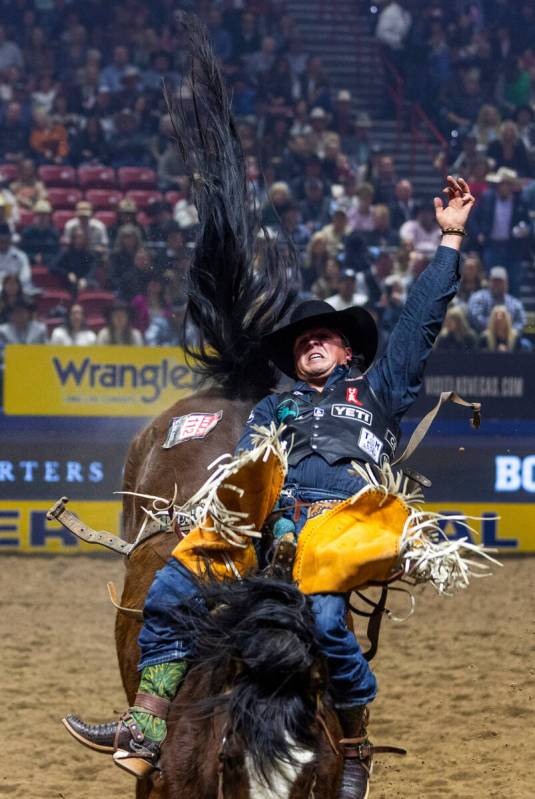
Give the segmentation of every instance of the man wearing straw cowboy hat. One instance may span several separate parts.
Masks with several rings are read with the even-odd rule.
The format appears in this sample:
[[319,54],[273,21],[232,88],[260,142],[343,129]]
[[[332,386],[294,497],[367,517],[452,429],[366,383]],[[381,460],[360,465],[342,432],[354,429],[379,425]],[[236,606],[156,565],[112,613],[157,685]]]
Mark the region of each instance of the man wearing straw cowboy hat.
[[520,285],[522,262],[527,257],[529,245],[529,217],[521,196],[517,172],[506,167],[500,167],[496,172],[487,175],[486,179],[490,186],[489,190],[484,193],[471,220],[471,233],[482,248],[482,255],[487,274],[495,265],[503,265],[507,270],[511,293],[517,296]]
[[[373,365],[377,344],[377,330],[372,316],[360,306],[338,311],[320,300],[307,301],[296,307],[288,324],[265,338],[267,353],[285,374],[297,380],[289,392],[268,395],[252,411],[237,450],[254,449],[254,426],[284,425],[283,440],[294,443],[288,455],[288,471],[279,505],[284,515],[286,503],[293,508],[289,519],[282,514],[276,536],[300,532],[307,519],[306,507],[312,502],[328,504],[354,496],[365,484],[363,479],[348,470],[352,461],[379,466],[392,460],[399,435],[399,420],[417,397],[426,361],[459,281],[459,254],[465,225],[475,200],[464,180],[448,177],[446,209],[439,197],[434,200],[437,219],[444,236],[432,263],[414,284],[398,324],[391,335],[386,353]],[[184,678],[188,653],[177,631],[173,610],[187,597],[199,594],[194,579],[197,541],[203,538],[205,551],[208,540],[200,529],[191,531],[177,546],[168,564],[156,575],[144,604],[144,625],[139,638],[141,682],[135,706],[119,721],[94,726],[72,715],[63,720],[70,733],[82,743],[98,751],[114,754],[115,763],[141,777],[150,772],[158,761],[160,746],[165,737],[167,708]],[[329,670],[333,698],[344,734],[341,744],[345,757],[339,799],[366,799],[372,750],[366,736],[366,707],[376,696],[376,679],[346,623],[348,588],[308,590],[298,583],[309,596],[315,616],[318,640]],[[260,505],[258,480],[256,474],[252,502]],[[246,562],[245,548],[234,556],[234,572],[240,573],[238,557],[241,551]],[[282,475],[273,500],[266,503],[268,514],[283,483]]]

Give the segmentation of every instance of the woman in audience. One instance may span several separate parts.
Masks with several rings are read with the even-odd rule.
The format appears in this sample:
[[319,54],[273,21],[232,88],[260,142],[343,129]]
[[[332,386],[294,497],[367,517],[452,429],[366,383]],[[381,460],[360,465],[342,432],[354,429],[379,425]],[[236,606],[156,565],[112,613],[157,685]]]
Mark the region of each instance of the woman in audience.
[[74,303],[69,309],[67,318],[64,324],[56,327],[53,331],[49,342],[54,345],[75,346],[90,346],[96,344],[96,334],[88,328],[85,319],[84,309],[81,305]]
[[137,294],[131,301],[131,305],[133,312],[133,322],[135,327],[144,333],[156,317],[168,317],[170,313],[170,307],[166,293],[166,282],[164,278],[159,278],[155,276],[149,276],[145,292],[141,294]]
[[443,351],[466,352],[471,351],[477,348],[477,339],[475,334],[469,325],[464,311],[459,307],[448,308],[442,329],[437,339],[436,345],[436,349]]
[[109,281],[112,287],[122,298],[129,300],[136,295],[143,292],[145,284],[145,277],[141,278],[140,273],[135,263],[136,255],[142,244],[142,237],[138,227],[127,223],[118,230],[110,260],[109,269]]
[[108,320],[106,326],[100,330],[97,336],[97,345],[104,345],[143,346],[143,337],[140,331],[134,328],[131,321],[131,310],[129,304],[121,300],[117,300],[108,310],[106,314]]
[[453,303],[459,306],[466,310],[471,295],[485,286],[485,271],[480,257],[477,252],[468,252],[462,261],[461,266],[461,276],[458,291]]
[[519,136],[516,124],[510,120],[506,120],[502,125],[500,129],[500,138],[489,145],[487,152],[488,156],[494,160],[496,168],[504,167],[516,171],[520,177],[530,177],[532,173],[529,159],[526,148]]
[[23,159],[18,166],[18,175],[17,180],[11,183],[10,189],[14,196],[19,207],[25,209],[31,210],[39,200],[46,200],[47,196],[47,192],[45,186],[37,177],[34,162],[30,159]]
[[10,311],[14,306],[24,300],[24,295],[21,282],[17,274],[12,273],[5,276],[2,285],[0,296],[0,325],[9,322]]
[[84,291],[88,286],[94,287],[98,286],[95,273],[98,265],[97,257],[94,252],[90,249],[87,234],[82,228],[76,228],[73,232],[67,249],[62,252],[51,269],[63,278],[66,288],[70,289],[75,297],[78,291]]
[[512,327],[512,323],[511,316],[506,307],[502,305],[497,305],[492,309],[486,330],[482,334],[480,340],[480,349],[492,352],[524,352],[532,350],[532,346],[530,341],[522,337],[520,333]]

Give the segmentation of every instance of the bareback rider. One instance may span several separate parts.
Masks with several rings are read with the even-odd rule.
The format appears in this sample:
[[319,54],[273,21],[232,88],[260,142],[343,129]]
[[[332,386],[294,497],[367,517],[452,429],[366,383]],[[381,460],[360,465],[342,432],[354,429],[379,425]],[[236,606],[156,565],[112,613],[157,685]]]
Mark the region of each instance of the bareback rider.
[[[435,198],[436,219],[444,234],[432,263],[415,282],[400,319],[391,335],[384,355],[372,365],[377,345],[377,329],[371,316],[363,308],[353,307],[338,313],[323,301],[305,301],[294,310],[290,323],[267,337],[266,344],[270,357],[285,374],[297,380],[289,391],[267,396],[253,409],[237,449],[252,448],[253,425],[285,424],[284,437],[291,445],[287,478],[278,506],[291,505],[297,534],[305,522],[308,503],[340,501],[357,493],[365,483],[348,470],[351,460],[380,465],[392,460],[398,441],[400,419],[418,396],[426,362],[458,283],[459,254],[465,225],[474,201],[465,181],[448,177],[448,207]],[[156,574],[144,604],[144,625],[139,637],[141,682],[135,704],[120,721],[97,725],[85,723],[73,715],[63,720],[70,733],[87,746],[109,754],[122,750],[118,764],[140,777],[152,771],[158,759],[160,746],[165,737],[167,709],[184,677],[191,646],[177,634],[174,613],[181,601],[198,593],[193,574],[173,555],[163,569]],[[376,696],[376,680],[352,631],[347,626],[348,595],[339,593],[310,595],[316,623],[318,638],[327,663],[333,698],[346,739],[366,740],[366,707]],[[363,799],[367,794],[369,761],[355,758],[355,747],[348,747],[340,797]]]

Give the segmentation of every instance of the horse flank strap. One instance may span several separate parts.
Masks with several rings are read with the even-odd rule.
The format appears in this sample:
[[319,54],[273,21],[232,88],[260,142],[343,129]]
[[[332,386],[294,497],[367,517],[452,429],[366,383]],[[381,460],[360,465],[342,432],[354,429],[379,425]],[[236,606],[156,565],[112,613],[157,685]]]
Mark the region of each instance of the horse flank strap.
[[405,748],[387,745],[381,745],[377,746],[371,743],[364,737],[359,738],[342,738],[339,743],[343,746],[343,753],[345,758],[352,759],[366,760],[370,758],[375,754],[382,753],[388,753],[402,755],[408,754]]

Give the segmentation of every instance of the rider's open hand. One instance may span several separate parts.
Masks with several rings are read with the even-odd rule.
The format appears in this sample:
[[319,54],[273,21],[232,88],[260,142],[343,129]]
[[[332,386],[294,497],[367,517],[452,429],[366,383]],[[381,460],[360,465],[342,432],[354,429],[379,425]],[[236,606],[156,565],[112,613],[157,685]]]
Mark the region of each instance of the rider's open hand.
[[442,229],[449,228],[464,228],[470,213],[475,203],[475,199],[471,193],[468,185],[464,179],[447,176],[447,185],[442,192],[447,195],[448,201],[448,205],[444,207],[443,200],[438,197],[434,197],[434,203],[437,222]]

